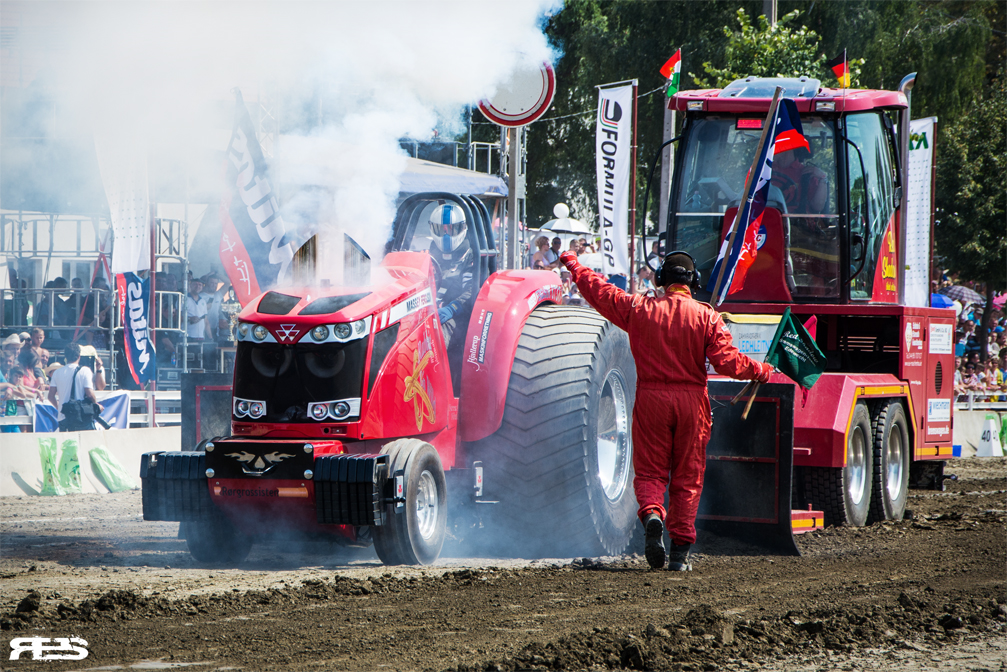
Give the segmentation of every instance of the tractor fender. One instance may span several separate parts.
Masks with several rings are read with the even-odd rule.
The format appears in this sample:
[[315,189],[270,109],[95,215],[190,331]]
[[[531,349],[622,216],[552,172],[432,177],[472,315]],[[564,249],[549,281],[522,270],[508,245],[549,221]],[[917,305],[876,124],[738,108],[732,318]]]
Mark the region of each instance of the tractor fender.
[[466,336],[461,378],[461,394],[459,406],[459,427],[461,441],[479,441],[493,433],[501,426],[509,380],[519,339],[526,320],[539,304],[562,304],[562,288],[558,275],[550,271],[532,270],[507,270],[492,274],[484,284],[475,301]]
[[[794,462],[796,466],[807,466],[840,468],[846,466],[846,445],[851,421],[856,403],[862,400],[869,404],[882,399],[902,399],[906,407],[907,418],[915,418],[914,410],[909,391],[910,384],[890,374],[865,374],[825,373],[818,380],[808,395],[807,404],[795,403],[794,416]],[[790,382],[781,374],[774,374],[771,382]],[[918,433],[911,423],[909,428],[911,440],[916,440]],[[802,394],[798,391],[795,398],[800,399]]]

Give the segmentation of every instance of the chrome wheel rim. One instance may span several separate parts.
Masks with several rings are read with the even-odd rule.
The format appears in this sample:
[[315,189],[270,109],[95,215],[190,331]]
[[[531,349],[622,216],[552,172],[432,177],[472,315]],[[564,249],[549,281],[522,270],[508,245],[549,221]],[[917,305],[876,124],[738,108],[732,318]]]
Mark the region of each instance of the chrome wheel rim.
[[886,453],[886,487],[890,501],[897,501],[901,495],[903,484],[903,456],[904,446],[901,433],[897,425],[892,427],[885,449]]
[[862,429],[858,424],[852,431],[848,448],[847,466],[846,468],[848,477],[847,492],[850,500],[855,503],[861,502],[864,495],[866,483],[866,439]]
[[416,500],[416,518],[419,534],[425,541],[433,537],[436,527],[436,522],[438,517],[439,503],[436,482],[432,474],[425,469],[418,478]]
[[620,373],[615,370],[610,370],[606,377],[599,402],[596,440],[597,474],[606,498],[613,502],[619,500],[625,492],[628,483],[632,456],[632,449],[629,431],[630,423],[624,382]]

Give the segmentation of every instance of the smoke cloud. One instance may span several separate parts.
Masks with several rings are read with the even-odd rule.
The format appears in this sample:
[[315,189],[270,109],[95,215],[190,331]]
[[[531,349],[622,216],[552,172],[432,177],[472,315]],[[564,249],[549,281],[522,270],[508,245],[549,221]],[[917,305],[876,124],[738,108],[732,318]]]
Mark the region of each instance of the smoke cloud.
[[515,69],[533,67],[554,57],[540,28],[544,16],[556,8],[557,0],[373,2],[45,2],[5,3],[5,15],[19,14],[24,49],[30,49],[31,29],[48,45],[39,73],[66,106],[72,106],[81,131],[116,137],[122,142],[146,142],[152,152],[175,152],[170,163],[196,174],[207,172],[204,149],[224,150],[229,135],[234,86],[254,105],[260,99],[272,107],[282,132],[307,136],[300,141],[279,141],[270,165],[283,183],[320,186],[310,197],[284,193],[285,219],[306,233],[316,224],[353,235],[374,258],[379,258],[394,212],[394,201],[406,159],[397,142],[400,137],[429,138],[435,126],[461,131],[461,107],[493,94]]

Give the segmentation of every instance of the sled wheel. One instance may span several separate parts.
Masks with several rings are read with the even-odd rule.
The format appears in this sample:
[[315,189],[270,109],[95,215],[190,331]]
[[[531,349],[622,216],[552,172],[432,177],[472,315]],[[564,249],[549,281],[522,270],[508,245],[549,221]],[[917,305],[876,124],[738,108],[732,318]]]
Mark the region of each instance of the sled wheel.
[[219,513],[206,520],[186,521],[181,523],[180,535],[184,535],[189,552],[198,562],[218,564],[236,564],[246,559],[252,546],[252,539],[242,532],[222,514]]
[[380,559],[386,564],[426,565],[436,561],[443,545],[446,531],[446,483],[439,455],[431,445],[416,439],[403,439],[388,444],[383,451],[390,456],[389,478],[394,478],[395,472],[404,471],[405,506],[397,510],[395,502],[387,503],[385,525],[373,527],[374,545]]
[[902,403],[897,400],[883,401],[878,406],[872,423],[874,427],[873,462],[873,485],[868,523],[884,520],[901,520],[905,510],[908,493],[909,463],[910,443],[905,412]]
[[842,468],[807,468],[805,473],[807,493],[813,506],[822,508],[826,525],[838,525],[861,526],[865,524],[868,516],[873,478],[873,444],[870,417],[866,404],[861,402],[855,406],[847,437],[846,466]]
[[638,525],[633,484],[631,422],[636,380],[635,367],[626,334],[589,308],[550,305],[538,307],[527,320],[520,337],[509,382],[502,425],[495,434],[479,442],[473,449],[485,466],[485,499],[498,501],[489,514],[493,539],[487,540],[493,553],[523,557],[560,557],[614,555],[625,552]]

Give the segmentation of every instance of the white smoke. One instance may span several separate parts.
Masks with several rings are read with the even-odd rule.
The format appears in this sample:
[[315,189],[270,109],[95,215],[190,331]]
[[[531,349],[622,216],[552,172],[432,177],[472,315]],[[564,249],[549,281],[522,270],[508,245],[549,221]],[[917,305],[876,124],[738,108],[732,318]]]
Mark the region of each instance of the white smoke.
[[[557,0],[370,2],[124,2],[5,3],[5,13],[19,12],[21,25],[44,33],[46,61],[42,71],[67,104],[83,115],[91,131],[148,137],[151,151],[186,153],[185,161],[204,160],[194,147],[225,149],[233,105],[230,90],[237,86],[252,105],[264,92],[287,115],[280,124],[292,124],[291,114],[303,114],[306,128],[322,117],[328,123],[313,129],[310,141],[277,144],[273,168],[284,181],[323,185],[326,196],[305,199],[283,194],[294,208],[285,215],[296,224],[298,203],[311,202],[311,216],[333,229],[350,233],[377,259],[387,238],[404,158],[397,141],[400,137],[429,138],[436,124],[454,121],[458,131],[461,107],[491,95],[514,69],[533,67],[554,57],[540,28],[545,15],[556,8]],[[189,166],[195,173],[207,172],[205,166]]]

